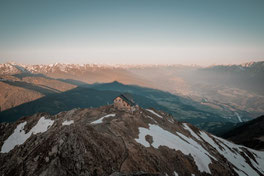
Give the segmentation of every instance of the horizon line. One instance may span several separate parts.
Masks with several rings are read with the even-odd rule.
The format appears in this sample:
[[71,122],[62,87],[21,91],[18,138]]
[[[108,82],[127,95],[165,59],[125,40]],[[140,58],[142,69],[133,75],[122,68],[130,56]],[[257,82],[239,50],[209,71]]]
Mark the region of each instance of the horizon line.
[[203,67],[222,66],[229,66],[233,65],[240,66],[242,65],[243,66],[248,64],[264,62],[264,58],[263,60],[254,61],[242,62],[238,64],[211,64],[207,65],[191,64],[181,64],[177,63],[171,64],[144,64],[146,63],[138,64],[127,64],[111,63],[76,63],[58,62],[50,63],[44,64],[46,63],[34,64],[25,64],[17,62],[12,61],[4,62],[0,62],[0,65],[8,64],[12,65],[31,66],[40,65],[49,66],[60,65],[58,64],[67,65],[77,65],[81,66],[88,65],[105,66],[114,67],[131,66],[131,67],[142,66],[179,66],[198,67]]

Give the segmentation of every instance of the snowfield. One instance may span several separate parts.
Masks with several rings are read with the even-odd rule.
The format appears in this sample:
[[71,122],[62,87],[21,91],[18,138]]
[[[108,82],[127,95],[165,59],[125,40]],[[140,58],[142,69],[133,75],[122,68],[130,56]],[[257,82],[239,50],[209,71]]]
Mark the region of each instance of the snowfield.
[[149,124],[149,129],[145,128],[139,127],[139,135],[138,139],[135,139],[136,141],[146,147],[150,147],[150,144],[146,141],[145,136],[148,135],[152,136],[153,140],[152,146],[158,149],[160,145],[161,146],[166,146],[169,148],[181,151],[183,154],[187,155],[191,154],[198,168],[201,172],[205,171],[203,172],[211,173],[209,168],[208,166],[211,162],[211,158],[215,158],[209,154],[203,147],[193,140],[177,132],[178,136],[168,131],[163,129],[157,125],[155,125]]
[[102,123],[104,118],[111,117],[115,117],[116,114],[109,114],[107,115],[106,115],[95,121],[91,122],[91,124],[98,124]]
[[[243,146],[237,145],[232,143],[228,141],[215,136],[213,137],[217,140],[218,144],[215,143],[212,138],[207,135],[206,133],[201,131],[200,134],[201,137],[213,147],[221,154],[231,163],[238,169],[234,170],[241,176],[248,176],[246,175],[253,176],[258,176],[259,174],[247,163],[245,159],[239,152],[243,152],[243,148],[245,148],[253,153],[257,154],[256,155],[255,157],[258,163],[256,163],[252,158],[248,157],[253,166],[258,170],[264,174],[264,152],[261,152],[250,149]],[[222,151],[220,147],[224,148],[223,149]]]
[[25,133],[24,128],[24,126],[28,123],[26,122],[20,123],[16,128],[13,133],[13,134],[8,137],[4,142],[1,149],[1,153],[7,153],[13,149],[16,145],[20,145],[24,143],[32,134],[42,133],[47,131],[49,127],[53,125],[54,121],[49,119],[44,118],[46,117],[41,117],[36,125],[27,133]]
[[[183,154],[192,156],[198,168],[202,172],[211,173],[209,168],[209,164],[212,163],[212,160],[218,160],[209,153],[206,146],[199,145],[201,144],[196,141],[201,141],[203,140],[213,147],[217,152],[225,157],[229,162],[235,166],[235,172],[240,176],[257,176],[261,175],[255,171],[257,170],[264,175],[264,152],[254,150],[238,145],[232,143],[226,140],[219,138],[215,136],[209,136],[206,132],[200,131],[199,137],[187,124],[183,124],[184,129],[188,131],[192,135],[195,140],[186,136],[181,133],[177,132],[174,134],[164,129],[157,125],[149,124],[149,128],[139,127],[139,136],[135,140],[142,145],[146,147],[153,147],[157,149],[161,146],[166,146],[169,148],[181,151]],[[246,154],[245,150],[252,152],[255,156],[256,162]],[[245,159],[241,153],[243,152],[256,170],[255,170],[247,163]],[[146,135],[150,135],[153,139],[153,143],[151,145],[145,138]]]
[[190,133],[195,139],[200,140],[201,140],[199,136],[198,138],[198,135],[185,123],[182,124],[185,126],[183,126],[185,130],[189,131]]

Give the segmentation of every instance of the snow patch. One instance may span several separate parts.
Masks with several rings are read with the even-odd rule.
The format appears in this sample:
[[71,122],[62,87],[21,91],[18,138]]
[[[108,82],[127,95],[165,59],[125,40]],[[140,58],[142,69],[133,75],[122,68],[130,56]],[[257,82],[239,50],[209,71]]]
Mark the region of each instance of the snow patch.
[[198,137],[198,135],[186,124],[188,123],[183,123],[183,128],[191,133],[192,136],[196,139],[200,140],[201,141],[200,137]]
[[231,119],[231,117],[222,117],[226,119]]
[[205,132],[201,131],[200,132],[200,137],[201,135],[202,139],[204,139],[204,141],[208,143],[213,147],[217,149],[215,145],[215,143],[212,138],[208,136]]
[[236,111],[235,113],[236,115],[239,121],[239,122],[243,122],[240,116]]
[[155,122],[156,123],[158,122],[151,117],[149,116],[146,117],[148,118]]
[[163,117],[152,110],[150,109],[146,109],[146,110],[159,117],[159,118],[163,118]]
[[168,119],[169,122],[173,124],[174,123],[174,119]]
[[177,172],[174,171],[174,176],[178,176]]
[[74,121],[72,120],[67,121],[69,120],[67,120],[62,123],[63,126],[68,125],[70,125],[74,123]]
[[202,146],[192,139],[185,136],[179,133],[176,135],[168,131],[163,129],[157,125],[155,125],[149,124],[149,129],[141,127],[139,127],[139,137],[134,140],[139,143],[146,147],[150,147],[150,144],[146,141],[145,136],[148,135],[152,136],[153,140],[152,146],[158,149],[160,145],[161,146],[166,146],[171,149],[180,150],[183,154],[187,155],[191,154],[198,168],[201,172],[204,172],[211,173],[209,168],[208,166],[211,162],[211,158],[215,158],[209,154]]
[[41,117],[36,125],[27,133],[25,133],[24,128],[24,126],[28,123],[26,122],[20,123],[16,128],[13,133],[12,135],[11,135],[5,140],[3,145],[1,149],[1,153],[7,153],[13,149],[16,145],[20,145],[24,143],[32,134],[42,133],[47,131],[49,127],[53,125],[54,121],[49,119],[45,119],[45,117]]
[[106,115],[95,121],[91,122],[91,124],[98,124],[102,123],[104,118],[111,117],[115,117],[116,114],[109,114],[107,115]]
[[[243,152],[242,148],[244,148],[255,154],[255,158],[258,163],[257,163],[249,157],[248,157],[253,166],[263,174],[264,174],[264,152],[257,151],[247,148],[246,147],[234,144],[228,141],[215,136],[213,136],[217,141],[217,143],[214,142],[210,136],[209,136],[204,132],[200,132],[200,136],[213,147],[231,163],[238,169],[234,169],[237,173],[238,175],[242,176],[246,175],[251,176],[255,176],[259,175],[246,161],[244,157],[239,152]],[[245,155],[247,155],[246,152]]]

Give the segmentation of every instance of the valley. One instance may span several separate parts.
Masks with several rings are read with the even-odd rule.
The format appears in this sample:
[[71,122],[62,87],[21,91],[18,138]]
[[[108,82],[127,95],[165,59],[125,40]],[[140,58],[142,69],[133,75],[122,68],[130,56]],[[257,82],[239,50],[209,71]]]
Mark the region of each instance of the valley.
[[[118,65],[114,66],[108,65],[96,65],[90,64],[85,65],[63,64],[41,65],[21,65],[13,63],[1,64],[1,80],[0,84],[1,88],[0,102],[1,108],[0,117],[0,121],[14,121],[24,116],[28,116],[38,112],[48,112],[53,114],[74,108],[96,107],[111,103],[112,98],[121,93],[127,92],[132,93],[139,105],[145,108],[151,107],[164,111],[173,115],[176,120],[188,122],[200,128],[217,135],[223,134],[234,127],[238,123],[254,119],[264,113],[264,109],[263,105],[264,97],[261,92],[254,88],[248,89],[241,83],[236,83],[231,79],[236,79],[241,74],[236,72],[243,72],[243,76],[238,79],[243,79],[244,84],[249,84],[249,81],[261,84],[260,79],[264,72],[263,62],[242,65],[224,66],[216,66],[205,68],[194,66],[170,65]],[[225,70],[228,70],[228,74],[233,76],[226,76]]]

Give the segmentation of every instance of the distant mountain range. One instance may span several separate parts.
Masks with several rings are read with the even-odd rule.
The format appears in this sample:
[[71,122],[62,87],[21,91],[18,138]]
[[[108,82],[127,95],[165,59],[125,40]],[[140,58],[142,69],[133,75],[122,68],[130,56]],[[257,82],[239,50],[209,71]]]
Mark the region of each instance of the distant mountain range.
[[[77,175],[84,175],[139,176],[166,176],[189,175],[201,176],[210,175],[218,176],[223,175],[260,176],[264,175],[264,152],[254,150],[249,148],[234,144],[228,141],[210,134],[195,127],[189,124],[176,121],[170,115],[158,110],[138,108],[132,112],[128,112],[116,109],[113,105],[109,105],[96,108],[73,109],[53,115],[45,113],[38,113],[31,116],[22,118],[13,123],[0,123],[0,175],[40,175],[45,176],[52,175],[56,176]],[[93,99],[88,99],[85,101],[93,101]]]
[[203,69],[214,70],[222,71],[237,72],[244,72],[259,73],[264,72],[264,61],[259,61],[261,62],[250,62],[238,65],[222,65],[210,66]]
[[[46,65],[44,64],[31,65],[19,64],[14,62],[10,62],[2,64],[0,64],[0,74],[6,74],[29,73],[48,73],[61,72],[70,73],[74,71],[72,70],[86,71],[95,71],[98,69],[125,69],[129,70],[132,69],[161,68],[178,68],[185,69],[189,68],[191,69],[208,70],[236,72],[244,72],[259,73],[264,72],[264,61],[260,61],[258,62],[250,62],[238,65],[216,65],[205,67],[203,67],[196,65],[187,66],[183,65],[176,65],[178,64],[172,65],[167,64],[162,65],[154,64],[144,65],[146,64],[140,65],[141,64],[135,65],[121,65],[115,64],[117,65],[103,64],[70,64],[58,63]],[[91,68],[94,68],[94,70],[91,70]]]
[[199,72],[201,75],[200,79],[202,80],[206,79],[211,81],[211,82],[215,84],[219,84],[228,85],[228,86],[237,88],[251,92],[253,92],[257,94],[264,95],[264,88],[263,90],[264,84],[263,78],[264,72],[264,62],[250,62],[252,63],[248,63],[239,65],[222,65],[209,67],[207,68],[199,69]]
[[0,117],[0,121],[12,121],[24,116],[31,115],[38,112],[49,112],[53,114],[63,111],[78,107],[96,107],[112,103],[112,98],[117,95],[123,92],[131,92],[141,106],[146,108],[151,107],[162,110],[173,115],[178,120],[190,122],[198,127],[218,135],[234,127],[238,122],[251,120],[264,113],[264,97],[262,93],[263,73],[263,62],[254,62],[242,65],[215,66],[204,68],[196,66],[166,65],[138,65],[134,66],[124,65],[110,66],[112,65],[100,65],[88,64],[84,65],[70,64],[32,65],[21,65],[13,63],[0,64],[0,104],[1,110]]

